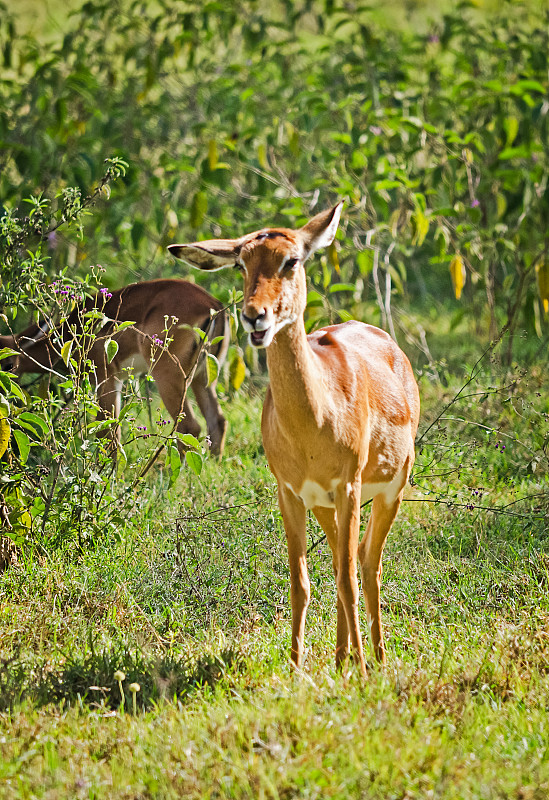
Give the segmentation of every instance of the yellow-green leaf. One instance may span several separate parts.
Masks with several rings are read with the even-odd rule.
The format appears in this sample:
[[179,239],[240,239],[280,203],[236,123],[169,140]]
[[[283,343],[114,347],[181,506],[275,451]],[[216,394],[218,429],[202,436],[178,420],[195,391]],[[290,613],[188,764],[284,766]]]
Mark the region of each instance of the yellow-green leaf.
[[519,122],[517,118],[512,116],[506,118],[503,122],[503,127],[506,134],[506,146],[508,147],[512,145],[515,140],[518,133],[519,127]]
[[212,172],[216,169],[218,162],[218,151],[216,142],[214,139],[210,139],[208,145],[208,160],[209,168]]
[[234,389],[238,390],[244,381],[246,374],[246,369],[244,361],[240,353],[236,352],[230,362],[229,373],[230,382]]
[[11,429],[9,421],[3,416],[0,416],[0,458],[4,454],[7,448],[9,441],[11,433]]
[[270,168],[267,160],[266,147],[264,143],[260,143],[257,148],[257,155],[259,164],[261,168],[266,170]]
[[61,351],[61,355],[62,359],[67,367],[70,357],[73,344],[73,340],[71,339],[63,344]]
[[216,357],[209,353],[206,356],[207,380],[208,386],[217,379],[219,372],[219,363]]
[[328,248],[327,253],[330,261],[336,273],[340,274],[340,267],[338,257],[337,247],[336,246],[335,241],[333,241]]
[[456,254],[450,264],[450,272],[455,296],[459,301],[466,279],[466,273],[463,260],[460,254]]
[[412,217],[415,232],[412,241],[413,245],[421,246],[425,239],[429,229],[429,219],[418,209]]
[[537,264],[536,268],[538,288],[539,294],[543,304],[544,312],[549,313],[549,261],[544,259]]

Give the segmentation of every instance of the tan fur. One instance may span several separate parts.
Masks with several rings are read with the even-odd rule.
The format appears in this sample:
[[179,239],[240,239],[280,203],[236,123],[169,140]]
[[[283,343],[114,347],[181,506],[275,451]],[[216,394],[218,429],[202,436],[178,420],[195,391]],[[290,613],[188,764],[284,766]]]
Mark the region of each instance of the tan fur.
[[[77,307],[60,327],[44,337],[35,325],[15,336],[0,336],[0,347],[20,347],[22,351],[15,359],[12,367],[15,374],[50,371],[60,360],[60,350],[63,343],[81,335],[85,312],[96,308],[116,322],[133,321],[134,325],[112,335],[120,348],[111,363],[107,363],[104,343],[111,335],[113,324],[109,322],[96,333],[96,339],[87,354],[93,364],[97,386],[99,404],[105,416],[118,415],[120,410],[120,379],[125,376],[124,366],[135,362],[137,372],[141,365],[151,372],[163,402],[180,432],[198,435],[201,429],[185,394],[186,377],[193,370],[199,346],[192,327],[209,328],[210,311],[217,312],[222,309],[221,304],[201,287],[180,279],[164,279],[132,284],[113,292],[108,300],[99,295],[86,301],[84,307]],[[212,453],[221,455],[224,446],[226,422],[218,403],[214,383],[208,386],[204,360],[201,359],[190,384],[200,409],[206,420]],[[212,350],[222,363],[229,344],[229,331],[225,313],[216,316],[210,339],[219,336],[224,338]],[[165,351],[153,340],[165,338],[165,327],[172,341]],[[171,316],[178,320],[173,326]]]
[[[382,552],[386,538],[398,510],[414,459],[414,442],[419,416],[419,392],[407,357],[384,331],[356,321],[326,327],[307,336],[302,318],[306,304],[306,279],[303,261],[316,249],[332,243],[341,210],[341,205],[318,215],[300,230],[266,229],[235,240],[220,240],[215,243],[215,255],[208,261],[209,241],[174,247],[174,253],[203,269],[238,263],[244,274],[244,298],[242,319],[253,346],[266,346],[270,383],[263,407],[262,432],[268,463],[277,480],[279,502],[287,537],[291,578],[292,626],[292,662],[301,667],[304,645],[305,616],[311,594],[306,561],[306,509],[311,507],[330,544],[338,594],[336,664],[344,662],[350,647],[363,675],[365,667],[358,615],[357,558],[361,568],[364,593],[375,655],[382,663],[385,659],[379,600]],[[361,502],[372,497],[374,501],[365,535],[359,544]],[[299,259],[292,269],[284,268],[284,259]]]

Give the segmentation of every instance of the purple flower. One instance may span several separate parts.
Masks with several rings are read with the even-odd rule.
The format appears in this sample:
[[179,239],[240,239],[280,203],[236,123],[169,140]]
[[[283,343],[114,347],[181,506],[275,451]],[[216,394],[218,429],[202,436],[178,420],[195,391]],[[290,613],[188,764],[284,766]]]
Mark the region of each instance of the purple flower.
[[475,208],[479,206],[480,205],[480,201],[476,198],[474,198],[471,204],[471,208]]

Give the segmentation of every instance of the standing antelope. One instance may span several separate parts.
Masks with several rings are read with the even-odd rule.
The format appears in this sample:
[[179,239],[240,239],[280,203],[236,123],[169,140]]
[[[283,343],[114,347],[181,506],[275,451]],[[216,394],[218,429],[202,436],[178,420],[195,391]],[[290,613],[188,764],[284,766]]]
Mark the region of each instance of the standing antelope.
[[[100,293],[75,307],[64,323],[48,332],[48,325],[33,325],[16,336],[0,336],[0,347],[12,347],[20,352],[7,365],[17,374],[49,371],[61,358],[61,345],[73,338],[76,345],[73,352],[78,353],[78,343],[87,320],[85,314],[97,308],[108,320],[97,333],[86,355],[92,362],[98,393],[98,401],[105,418],[120,413],[122,377],[125,368],[132,367],[138,372],[151,372],[166,409],[177,424],[177,431],[199,435],[200,427],[186,396],[187,376],[192,372],[199,347],[193,327],[200,327],[212,337],[223,337],[211,350],[222,364],[226,355],[229,342],[229,328],[221,303],[199,286],[180,279],[162,279],[132,284],[108,294]],[[205,363],[203,358],[198,364],[190,383],[198,405],[206,420],[212,453],[222,455],[227,424],[218,403],[214,383],[208,385]],[[118,342],[118,350],[112,361],[108,362],[104,345],[108,337]],[[136,324],[113,333],[116,323],[131,321]],[[219,312],[211,322],[211,311]],[[166,337],[172,340],[163,348]]]
[[[359,623],[357,565],[358,556],[374,651],[378,661],[385,662],[379,598],[383,546],[398,510],[414,458],[414,439],[419,419],[419,394],[409,361],[389,336],[378,328],[355,321],[329,326],[306,336],[303,318],[307,295],[304,262],[316,250],[333,243],[342,208],[342,203],[315,216],[301,229],[266,228],[233,240],[215,240],[168,246],[172,254],[205,271],[233,265],[244,273],[244,299],[241,319],[253,347],[266,347],[270,383],[263,406],[262,433],[267,460],[278,482],[278,497],[287,538],[291,578],[292,628],[292,663],[299,668],[303,657],[305,618],[311,592],[306,563],[306,510],[311,509],[325,533],[331,549],[337,589],[337,630],[336,665],[342,665],[350,646],[364,676],[366,672]],[[365,536],[359,544],[361,502],[374,498]]]

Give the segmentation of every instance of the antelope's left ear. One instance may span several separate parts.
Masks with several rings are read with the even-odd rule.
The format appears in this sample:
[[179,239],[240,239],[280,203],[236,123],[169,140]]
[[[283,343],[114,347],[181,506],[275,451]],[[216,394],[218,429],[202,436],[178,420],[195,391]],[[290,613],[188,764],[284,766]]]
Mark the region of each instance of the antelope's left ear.
[[174,257],[184,260],[192,266],[202,270],[211,271],[234,265],[239,256],[242,245],[242,239],[228,240],[218,239],[220,240],[208,240],[186,244],[175,244],[167,246],[169,251]]
[[343,201],[332,208],[318,214],[314,217],[304,226],[297,233],[302,242],[305,252],[304,260],[317,250],[325,247],[331,244],[335,236],[341,215],[343,205]]

